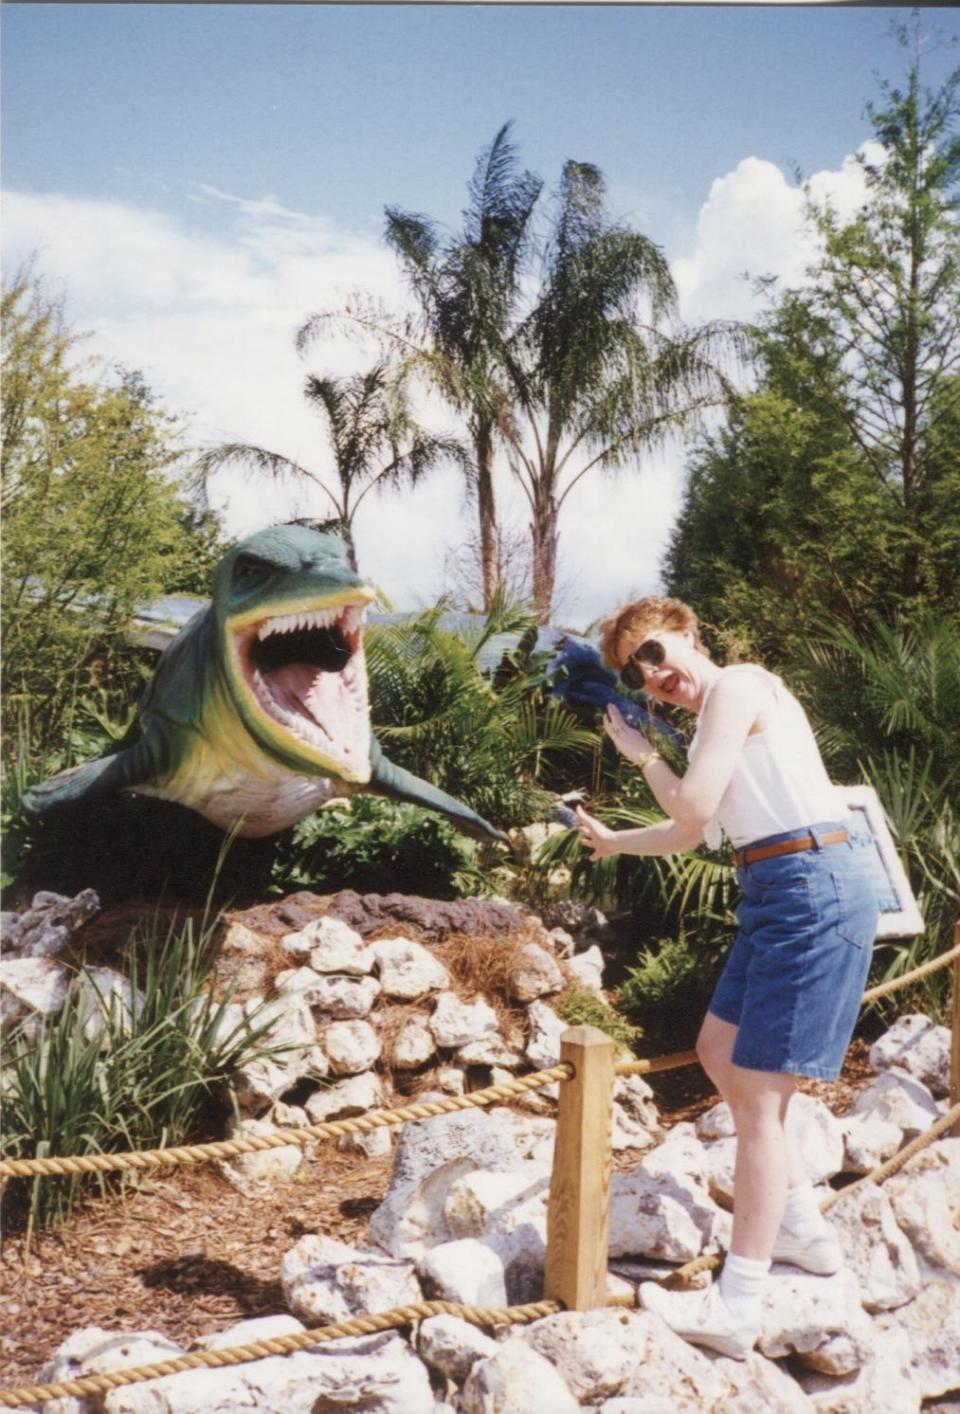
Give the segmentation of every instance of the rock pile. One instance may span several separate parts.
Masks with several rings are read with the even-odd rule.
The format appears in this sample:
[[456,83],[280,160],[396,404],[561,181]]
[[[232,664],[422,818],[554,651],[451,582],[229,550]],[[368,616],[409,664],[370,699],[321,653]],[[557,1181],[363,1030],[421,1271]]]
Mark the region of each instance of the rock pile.
[[[760,1340],[747,1362],[738,1362],[687,1346],[651,1312],[618,1308],[551,1316],[528,1325],[483,1332],[456,1317],[438,1315],[411,1331],[356,1338],[221,1371],[195,1372],[50,1406],[58,1414],[179,1414],[238,1409],[364,1410],[366,1414],[548,1414],[657,1414],[661,1411],[820,1411],[832,1414],[909,1414],[960,1385],[960,1139],[942,1138],[883,1184],[854,1187],[829,1212],[846,1257],[843,1270],[827,1278],[775,1265],[767,1294]],[[242,1074],[243,1132],[355,1114],[391,1101],[391,1083],[415,1072],[431,1093],[449,1093],[554,1062],[564,1024],[546,999],[566,985],[570,958],[587,957],[591,939],[561,927],[514,939],[516,960],[508,1013],[494,996],[459,996],[447,957],[405,934],[387,935],[379,903],[364,931],[329,911],[278,935],[287,965],[274,977],[272,1035],[290,1048]],[[549,1099],[537,1111],[520,1107],[467,1111],[406,1125],[398,1135],[388,1191],[370,1220],[366,1247],[310,1233],[285,1253],[280,1274],[287,1312],[237,1325],[202,1343],[220,1348],[434,1297],[483,1306],[514,1305],[542,1297],[548,1195],[555,1127]],[[637,1076],[617,1083],[616,1142],[639,1151],[613,1175],[610,1211],[610,1294],[621,1294],[727,1242],[736,1138],[726,1105],[661,1132],[649,1088]],[[808,1094],[791,1103],[790,1124],[811,1181],[827,1193],[897,1151],[944,1111],[950,1034],[922,1016],[903,1017],[870,1051],[875,1076],[842,1119]],[[144,1363],[177,1350],[157,1331],[122,1336],[91,1328],[73,1333],[37,1376],[42,1381]],[[237,1181],[281,1179],[300,1163],[300,1150],[294,1146],[234,1161]],[[255,960],[250,938],[237,933],[224,951]],[[20,1007],[33,1004],[19,979],[9,993]],[[382,1129],[359,1143],[392,1143]]]

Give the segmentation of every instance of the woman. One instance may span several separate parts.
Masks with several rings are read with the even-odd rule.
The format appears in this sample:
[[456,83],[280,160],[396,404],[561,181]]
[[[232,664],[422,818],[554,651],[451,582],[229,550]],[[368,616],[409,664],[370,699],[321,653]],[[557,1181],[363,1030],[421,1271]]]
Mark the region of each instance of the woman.
[[693,610],[676,600],[651,596],[626,606],[601,626],[603,659],[631,686],[641,686],[654,701],[690,709],[698,716],[686,773],[678,778],[643,734],[629,727],[614,707],[608,708],[603,725],[619,751],[638,766],[668,819],[649,827],[615,832],[578,809],[580,832],[594,859],[617,853],[660,855],[694,848],[703,840],[716,849],[723,833],[734,847],[743,899],[738,910],[739,932],[711,1001],[697,1044],[697,1057],[733,1113],[737,1133],[733,1233],[721,1278],[705,1292],[670,1292],[650,1282],[640,1288],[640,1300],[686,1339],[744,1359],[759,1334],[763,1290],[771,1260],[787,1262],[819,1274],[832,1274],[842,1264],[840,1250],[784,1128],[796,1075],[836,1078],[857,1016],[869,966],[878,913],[872,890],[858,866],[843,823],[845,811],[824,767],[804,710],[775,675],[756,665],[716,666],[701,642]]

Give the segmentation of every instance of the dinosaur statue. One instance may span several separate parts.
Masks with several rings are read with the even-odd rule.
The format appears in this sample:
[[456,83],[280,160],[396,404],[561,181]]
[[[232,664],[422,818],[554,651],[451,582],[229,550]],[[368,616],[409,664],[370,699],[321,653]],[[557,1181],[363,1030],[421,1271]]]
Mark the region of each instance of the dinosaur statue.
[[344,542],[337,536],[292,523],[255,533],[228,553],[214,571],[212,604],[192,618],[163,653],[127,734],[108,754],[60,773],[28,791],[23,800],[29,817],[44,823],[131,792],[184,806],[222,830],[259,840],[285,830],[332,798],[369,790],[440,812],[469,835],[505,840],[505,836],[466,805],[386,759],[370,729],[363,638],[364,611],[375,593],[349,566]]

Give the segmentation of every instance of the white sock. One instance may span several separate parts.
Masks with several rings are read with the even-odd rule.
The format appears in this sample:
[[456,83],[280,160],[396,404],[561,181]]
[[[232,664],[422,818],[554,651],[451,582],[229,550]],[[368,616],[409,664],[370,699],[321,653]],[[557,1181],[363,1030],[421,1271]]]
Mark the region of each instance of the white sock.
[[811,1185],[807,1184],[789,1189],[781,1225],[799,1239],[811,1240],[829,1230],[825,1219],[819,1208],[819,1201]]
[[768,1276],[770,1261],[748,1259],[731,1252],[726,1257],[719,1281],[719,1291],[722,1298],[736,1319],[743,1324],[759,1325],[763,1292]]

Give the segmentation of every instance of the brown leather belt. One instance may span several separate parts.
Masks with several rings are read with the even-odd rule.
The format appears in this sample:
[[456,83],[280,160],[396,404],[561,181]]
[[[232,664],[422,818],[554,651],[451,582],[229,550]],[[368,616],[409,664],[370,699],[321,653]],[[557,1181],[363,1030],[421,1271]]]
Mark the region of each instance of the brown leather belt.
[[[816,847],[818,843],[811,834],[786,841],[753,847],[748,846],[734,851],[735,864],[739,867],[764,859],[806,851]],[[819,835],[820,846],[843,843],[848,839],[848,830],[842,829]]]

